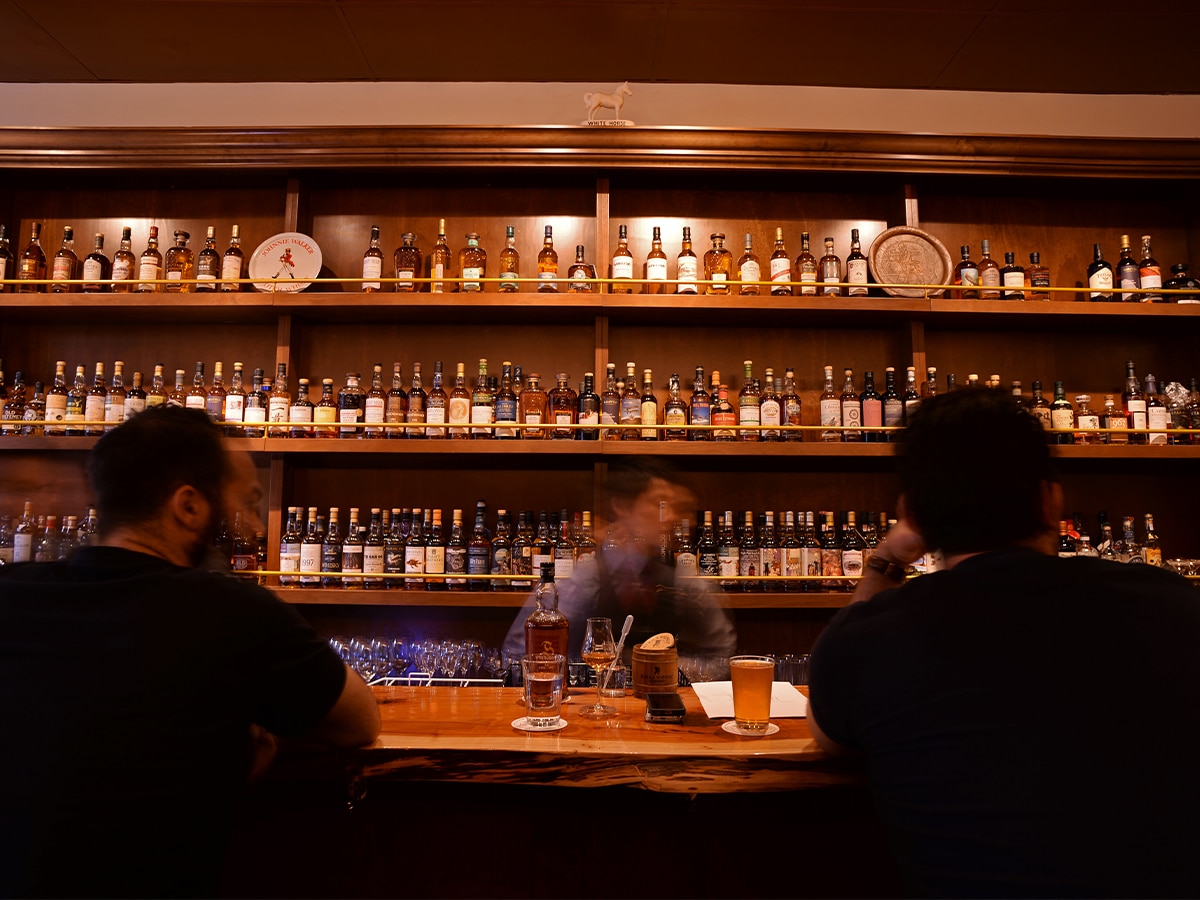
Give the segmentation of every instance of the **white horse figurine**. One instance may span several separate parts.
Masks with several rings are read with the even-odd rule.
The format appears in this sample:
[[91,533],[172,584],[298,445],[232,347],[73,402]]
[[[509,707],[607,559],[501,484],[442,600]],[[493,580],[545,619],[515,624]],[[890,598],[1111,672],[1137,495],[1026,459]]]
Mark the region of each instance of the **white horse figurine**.
[[631,96],[633,92],[627,81],[615,88],[612,93],[592,92],[585,93],[583,98],[588,110],[587,121],[592,121],[595,114],[602,109],[606,108],[614,110],[614,118],[620,119],[620,112],[626,96]]

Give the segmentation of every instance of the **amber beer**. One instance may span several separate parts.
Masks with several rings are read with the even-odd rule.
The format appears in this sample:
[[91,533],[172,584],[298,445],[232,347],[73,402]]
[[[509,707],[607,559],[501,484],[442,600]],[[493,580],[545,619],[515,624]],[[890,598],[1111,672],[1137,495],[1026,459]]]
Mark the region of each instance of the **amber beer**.
[[765,731],[769,724],[774,661],[770,656],[738,656],[730,659],[730,664],[735,722],[739,729],[750,731]]

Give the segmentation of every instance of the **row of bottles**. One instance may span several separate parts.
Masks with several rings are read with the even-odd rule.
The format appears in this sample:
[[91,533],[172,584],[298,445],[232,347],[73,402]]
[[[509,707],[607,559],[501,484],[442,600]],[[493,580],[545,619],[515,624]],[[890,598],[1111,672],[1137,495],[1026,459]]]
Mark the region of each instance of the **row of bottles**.
[[1191,290],[1200,286],[1189,276],[1187,263],[1177,263],[1171,266],[1171,278],[1164,280],[1161,266],[1154,257],[1151,245],[1151,235],[1141,235],[1141,259],[1134,258],[1129,234],[1122,234],[1120,238],[1120,255],[1115,267],[1105,258],[1099,243],[1093,244],[1093,259],[1087,270],[1090,302],[1156,302],[1200,303],[1200,294],[1162,294],[1163,290]]
[[32,501],[25,501],[22,514],[14,520],[9,515],[0,515],[0,565],[33,561],[46,562],[65,559],[75,548],[93,541],[97,526],[95,507],[89,507],[85,515],[34,515]]
[[[607,365],[605,385],[599,392],[589,371],[575,390],[565,372],[556,373],[554,388],[544,389],[539,372],[525,375],[520,366],[504,360],[500,377],[489,375],[487,358],[481,358],[473,386],[468,387],[465,363],[457,363],[453,384],[444,384],[441,360],[435,363],[431,388],[425,391],[421,363],[414,363],[410,386],[404,389],[401,363],[393,363],[390,386],[385,388],[383,363],[376,363],[367,385],[358,373],[347,373],[344,386],[335,392],[333,378],[323,379],[319,397],[311,391],[309,379],[300,378],[294,395],[289,389],[286,364],[279,363],[273,378],[257,367],[247,391],[243,364],[235,361],[231,383],[226,386],[222,362],[215,362],[211,384],[206,380],[203,360],[196,363],[189,386],[184,369],[176,369],[174,389],[169,392],[159,363],[147,388],[139,370],[126,389],[123,360],[114,363],[111,381],[98,362],[89,386],[84,366],[76,366],[74,386],[67,388],[65,361],[59,361],[49,391],[38,381],[31,397],[21,371],[9,390],[0,371],[0,433],[98,435],[148,406],[175,405],[204,410],[232,436],[310,438],[581,439],[755,441],[803,441],[803,405],[794,370],[766,368],[761,379],[755,376],[753,360],[744,360],[739,390],[734,394],[719,370],[712,370],[707,390],[705,367],[696,366],[689,397],[684,398],[679,374],[672,372],[662,401],[655,392],[653,372],[628,361],[624,378],[618,377],[615,362]],[[1063,381],[1055,382],[1054,400],[1048,402],[1037,379],[1027,398],[1020,381],[1010,382],[1016,401],[1041,419],[1058,443],[1200,443],[1200,435],[1171,432],[1200,428],[1200,393],[1193,378],[1190,389],[1175,381],[1161,386],[1152,373],[1140,384],[1131,361],[1127,365],[1124,393],[1107,395],[1101,408],[1093,410],[1091,394],[1076,394],[1074,407],[1067,398]],[[895,367],[885,367],[883,384],[877,386],[874,370],[864,371],[860,385],[852,368],[843,368],[839,392],[832,366],[825,366],[817,403],[820,429],[810,439],[837,442],[889,442],[923,399],[938,393],[937,367],[928,367],[919,386],[915,367],[906,367],[904,385],[899,385]],[[963,387],[1001,387],[999,374],[982,382],[972,373]],[[946,375],[946,390],[958,389],[956,376]],[[46,419],[45,427],[24,423]]]
[[[105,253],[105,234],[96,232],[92,249],[81,259],[75,249],[73,226],[64,226],[61,246],[49,260],[41,245],[41,222],[31,224],[30,241],[20,255],[15,257],[7,239],[4,226],[0,226],[0,279],[14,279],[16,283],[0,284],[0,291],[35,292],[59,292],[80,291],[86,293],[239,291],[244,287],[235,280],[243,277],[245,260],[240,244],[239,225],[233,225],[228,247],[222,252],[217,249],[215,227],[208,225],[204,246],[197,255],[188,245],[191,235],[185,230],[174,230],[174,244],[164,252],[159,249],[159,226],[150,226],[145,248],[138,256],[133,253],[131,227],[123,227],[119,246],[111,258]],[[49,277],[50,285],[35,283]],[[68,283],[82,280],[82,284]]]
[[1144,515],[1144,539],[1139,543],[1135,534],[1135,516],[1127,515],[1123,517],[1119,536],[1108,519],[1106,511],[1101,510],[1097,515],[1099,529],[1097,540],[1093,541],[1092,537],[1086,530],[1078,513],[1073,518],[1059,522],[1058,556],[1063,557],[1085,556],[1102,558],[1117,562],[1163,566],[1163,555],[1159,536],[1154,526],[1153,516],[1150,512]]

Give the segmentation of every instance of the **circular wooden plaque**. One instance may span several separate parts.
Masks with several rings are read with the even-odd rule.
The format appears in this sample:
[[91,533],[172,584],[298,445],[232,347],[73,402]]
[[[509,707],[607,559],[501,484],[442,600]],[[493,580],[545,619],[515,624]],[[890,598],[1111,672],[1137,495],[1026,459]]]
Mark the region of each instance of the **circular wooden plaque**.
[[[950,284],[953,272],[953,263],[945,246],[934,236],[918,228],[907,226],[897,226],[884,231],[875,238],[869,250],[868,261],[874,280],[883,284]],[[945,292],[940,289],[885,287],[881,290],[892,296],[918,298],[928,296],[940,296]]]

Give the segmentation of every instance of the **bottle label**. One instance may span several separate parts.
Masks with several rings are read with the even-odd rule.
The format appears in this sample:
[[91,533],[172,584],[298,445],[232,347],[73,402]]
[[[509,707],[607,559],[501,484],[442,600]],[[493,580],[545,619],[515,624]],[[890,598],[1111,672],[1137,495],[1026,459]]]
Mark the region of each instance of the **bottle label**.
[[594,426],[599,424],[599,413],[596,409],[588,410],[581,410],[578,417],[578,425],[585,425]]
[[[363,570],[363,545],[345,543],[342,548],[342,552],[341,571],[360,572]],[[355,583],[361,583],[355,578]]]
[[1101,268],[1089,275],[1089,287],[1091,291],[1091,297],[1094,299],[1101,296],[1105,297],[1109,297],[1113,284],[1113,274],[1111,269]]
[[[740,272],[739,279],[744,282],[756,282],[761,280],[761,266],[757,261],[749,260],[742,264]],[[751,286],[756,288],[758,286]]]
[[290,405],[290,398],[286,397],[272,397],[269,399],[268,412],[268,420],[273,423],[286,422],[288,413]]
[[[221,273],[221,279],[238,279],[241,275],[241,270],[242,258],[232,254],[227,254],[222,258]],[[114,279],[116,276],[116,265],[114,262]],[[236,289],[236,284],[231,288]]]
[[189,409],[196,409],[205,410],[206,398],[207,397],[199,395],[192,395],[190,394],[185,397],[185,407]]
[[168,271],[166,276],[169,281],[182,281],[182,271],[176,270]]
[[862,410],[861,403],[857,399],[853,400],[844,401],[841,405],[842,424],[846,426],[857,426],[861,424],[862,414]]
[[404,552],[404,569],[406,573],[413,574],[423,574],[425,570],[425,548],[421,546],[406,546]]
[[978,286],[979,282],[979,269],[973,266],[964,268],[960,270],[961,285],[971,287]]
[[739,548],[738,565],[738,574],[742,576],[755,576],[761,574],[761,552],[758,548],[746,549]]
[[104,411],[105,398],[97,395],[88,395],[85,404],[84,418],[89,421],[95,421],[104,420],[105,416]]
[[821,424],[827,426],[839,426],[842,424],[841,417],[841,402],[836,399],[822,399],[820,402],[820,414]]
[[243,420],[243,415],[244,397],[237,394],[227,394],[225,398],[224,407],[224,420],[227,422],[239,422]]
[[733,438],[734,432],[730,429],[726,431],[726,426],[733,426],[737,424],[737,413],[730,411],[717,411],[712,413],[711,417],[713,426],[719,427],[712,432],[714,438]]
[[374,424],[383,423],[385,414],[385,398],[381,397],[366,397],[364,422]]
[[554,576],[557,581],[568,578],[573,574],[575,562],[573,556],[563,555],[562,556],[556,555],[553,561],[554,565]]
[[[83,279],[98,280],[102,273],[101,261],[88,258],[83,261]],[[0,268],[2,268],[4,261],[0,259]]]
[[110,393],[104,402],[104,418],[107,423],[119,423],[124,420],[125,414],[125,405],[122,399]]
[[763,400],[759,408],[759,415],[760,421],[763,426],[776,426],[781,424],[780,415],[781,412],[779,402],[773,399]]
[[[450,397],[447,404],[449,420],[450,424],[465,424],[470,421],[470,404],[468,398],[456,397]],[[462,433],[461,430],[456,430],[451,433]]]
[[[492,423],[493,406],[487,405],[471,406],[471,419],[472,424],[481,425],[487,425]],[[489,429],[473,429],[473,433],[488,433]]]
[[[640,407],[640,424],[647,425],[652,425],[657,423],[657,404],[653,402],[643,402]],[[641,433],[642,437],[652,439],[656,438],[657,434],[656,429],[644,429]]]
[[441,546],[427,546],[425,549],[425,568],[424,570],[426,574],[444,574],[445,570],[445,548]]
[[864,287],[851,287],[848,291],[849,296],[865,296],[867,292],[868,269],[867,260],[864,258],[847,260],[846,267],[846,281],[855,285],[864,285]]
[[[695,282],[698,277],[698,264],[696,256],[680,256],[677,262],[677,280],[680,282]],[[682,292],[686,289],[681,285],[679,289]],[[689,292],[695,292],[695,288],[689,288]]]
[[309,406],[299,405],[294,405],[289,408],[289,418],[293,423],[300,422],[312,422],[313,418],[313,408]]
[[[445,277],[445,264],[442,262],[435,262],[431,267],[431,278],[438,279]],[[437,280],[431,281],[431,292],[436,293],[440,293],[444,292],[444,283]]]
[[[381,277],[382,267],[382,259],[372,256],[363,258],[362,274],[364,279],[373,279]],[[378,291],[381,287],[381,283],[377,281],[364,281],[362,285],[362,290],[373,290]]]
[[480,282],[470,279],[478,279],[483,277],[483,268],[479,266],[464,266],[462,269],[462,276],[464,280],[462,287],[462,291],[467,292],[479,292],[482,288]]
[[757,403],[752,403],[739,406],[739,424],[743,426],[748,426],[752,427],[760,425],[760,408]]
[[[440,406],[429,406],[426,410],[426,424],[442,426],[445,422],[445,408]],[[445,437],[446,433],[444,428],[435,428],[431,427],[426,429],[426,435],[429,437],[434,437],[438,438]]]
[[771,258],[769,263],[772,282],[787,282],[791,280],[791,263],[789,259],[785,257]]
[[124,418],[127,419],[145,410],[146,404],[145,399],[131,396],[127,396],[125,402]]
[[319,572],[320,568],[322,549],[320,544],[312,543],[302,545],[300,550],[299,563],[299,572]]
[[739,550],[736,546],[722,546],[719,550],[718,558],[719,572],[720,576],[737,576],[739,573],[739,559],[740,555]]
[[667,281],[667,261],[663,258],[648,258],[646,262],[646,276],[648,280],[657,281]]
[[612,258],[612,278],[626,278],[631,279],[633,276],[633,257],[619,255]]
[[253,406],[244,408],[243,422],[250,424],[256,424],[265,423],[267,410],[263,407],[259,406]]
[[818,576],[823,574],[822,567],[822,554],[819,548],[815,547],[801,547],[801,557],[802,575]]
[[[761,560],[761,574],[764,576],[777,576],[782,574],[782,550],[778,547],[763,547],[760,552]],[[767,589],[772,590],[773,586],[768,586]]]
[[1145,400],[1130,399],[1126,404],[1125,409],[1128,423],[1130,428],[1137,429],[1145,429],[1147,426],[1147,408]]
[[691,406],[691,423],[695,425],[706,425],[710,424],[711,418],[711,405],[707,402],[696,402],[694,401]]
[[857,576],[862,574],[863,566],[863,552],[860,550],[843,550],[841,556],[841,564],[842,570],[841,574],[849,576]]
[[129,259],[120,258],[114,259],[113,264],[111,280],[114,281],[128,280],[130,277],[130,263]]
[[[467,551],[465,547],[455,546],[445,548],[445,573],[454,575],[467,574]],[[447,579],[445,584],[461,586],[466,584],[465,579]]]
[[[411,281],[415,276],[415,270],[411,268],[397,268],[396,273],[396,278],[402,281]],[[501,273],[501,278],[515,278],[517,273]],[[397,290],[410,290],[411,288],[402,285],[398,285]]]
[[1003,283],[1005,287],[1016,288],[1024,288],[1024,273],[1020,270],[1015,272],[1006,272],[1003,276]]
[[1095,415],[1079,415],[1077,421],[1077,426],[1079,430],[1095,430],[1100,428],[1099,417]]
[[373,574],[383,573],[385,569],[385,555],[384,546],[377,544],[371,544],[364,547],[363,551],[362,570],[364,573]]
[[1140,269],[1141,288],[1146,289],[1154,290],[1161,289],[1162,285],[1161,270],[1157,265],[1153,267],[1144,267]]
[[17,533],[13,535],[13,562],[28,562],[32,560],[32,533]]
[[988,267],[983,270],[981,277],[982,285],[988,287],[998,287],[1001,282],[1001,277],[999,269],[994,267]]
[[683,577],[694,576],[698,574],[698,563],[696,553],[686,552],[677,553],[675,559],[675,570],[677,575]]
[[904,404],[898,399],[890,399],[884,403],[883,410],[883,425],[891,427],[898,427],[903,424]]
[[72,260],[66,257],[60,257],[56,256],[53,261],[52,276],[52,280],[66,280],[70,278],[72,274],[73,266]]
[[1074,425],[1074,416],[1072,410],[1068,409],[1052,409],[1050,419],[1052,429],[1071,429]]
[[687,424],[687,417],[684,408],[674,407],[666,409],[664,416],[664,424],[670,426],[679,426]]
[[1167,444],[1167,435],[1165,431],[1168,425],[1168,418],[1166,406],[1153,406],[1148,408],[1146,415],[1148,429],[1165,429],[1161,431],[1156,431],[1149,435],[1149,444]]
[[862,402],[862,417],[863,425],[868,426],[881,426],[883,423],[883,403],[879,400],[867,400]]

